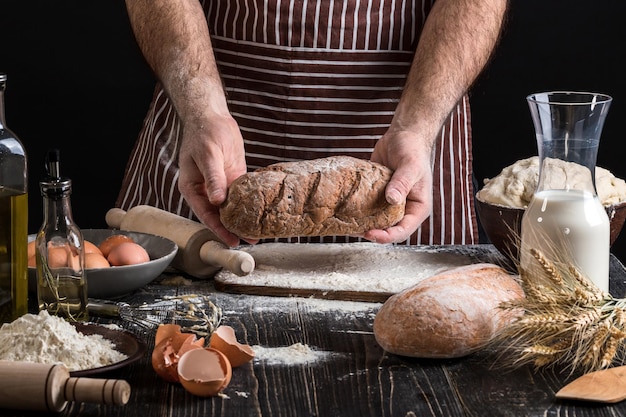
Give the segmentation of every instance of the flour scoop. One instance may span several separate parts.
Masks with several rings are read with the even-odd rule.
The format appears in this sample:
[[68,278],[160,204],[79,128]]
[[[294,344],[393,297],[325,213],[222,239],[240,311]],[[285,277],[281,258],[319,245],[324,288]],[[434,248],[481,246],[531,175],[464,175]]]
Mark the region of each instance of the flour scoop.
[[573,400],[599,402],[602,403],[616,403],[626,399],[626,365],[590,372],[576,379],[564,387],[556,393],[556,398]]

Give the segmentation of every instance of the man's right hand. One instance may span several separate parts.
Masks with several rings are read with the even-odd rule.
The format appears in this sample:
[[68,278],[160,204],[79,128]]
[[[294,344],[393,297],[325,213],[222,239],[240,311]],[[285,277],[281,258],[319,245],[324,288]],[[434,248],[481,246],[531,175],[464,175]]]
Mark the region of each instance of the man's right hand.
[[179,190],[199,220],[208,227],[227,245],[231,247],[237,246],[240,242],[240,238],[231,233],[222,225],[219,215],[219,207],[226,199],[228,187],[234,180],[246,172],[246,166],[243,139],[237,123],[230,115],[216,115],[199,121],[194,121],[183,126],[183,137],[178,161],[180,173],[178,184]]

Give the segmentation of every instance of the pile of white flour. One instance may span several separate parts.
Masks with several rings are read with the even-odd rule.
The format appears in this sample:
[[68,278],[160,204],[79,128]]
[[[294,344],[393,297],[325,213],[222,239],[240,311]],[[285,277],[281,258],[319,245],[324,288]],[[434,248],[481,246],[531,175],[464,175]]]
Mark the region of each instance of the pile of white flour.
[[124,360],[127,356],[117,351],[113,343],[99,335],[85,335],[77,331],[75,327],[60,317],[52,316],[43,309],[38,315],[26,314],[12,322],[3,324],[0,328],[0,360],[21,361],[50,364],[64,364],[71,371],[75,371],[96,368],[112,364]]
[[314,362],[322,359],[330,353],[313,350],[308,344],[296,343],[292,345],[281,347],[266,347],[258,345],[251,346],[255,354],[255,361],[261,361],[268,365],[296,365]]

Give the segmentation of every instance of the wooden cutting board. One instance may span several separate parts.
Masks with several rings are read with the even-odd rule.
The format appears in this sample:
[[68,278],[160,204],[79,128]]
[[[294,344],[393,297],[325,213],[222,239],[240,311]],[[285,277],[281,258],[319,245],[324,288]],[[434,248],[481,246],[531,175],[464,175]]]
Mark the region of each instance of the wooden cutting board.
[[251,246],[245,246],[239,249],[249,252],[255,260],[255,269],[250,275],[238,276],[224,269],[215,274],[215,285],[218,290],[226,292],[276,296],[294,296],[353,301],[375,302],[382,303],[391,295],[415,285],[426,278],[449,268],[485,261],[485,251],[475,246],[423,246],[385,245],[366,242],[345,244],[267,243]]

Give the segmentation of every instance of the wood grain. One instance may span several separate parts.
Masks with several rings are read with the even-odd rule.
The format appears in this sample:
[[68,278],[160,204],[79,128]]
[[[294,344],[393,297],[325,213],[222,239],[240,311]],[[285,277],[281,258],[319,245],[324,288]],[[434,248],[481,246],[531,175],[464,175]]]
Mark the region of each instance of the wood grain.
[[[150,362],[154,333],[114,319],[97,319],[102,322],[114,322],[136,333],[148,343],[148,351],[142,360],[113,373],[112,377],[123,378],[131,384],[132,394],[127,406],[71,404],[60,416],[157,416],[186,417],[215,416],[233,417],[338,416],[440,417],[512,416],[537,417],[542,416],[595,417],[626,415],[626,402],[601,406],[582,402],[557,400],[554,393],[577,376],[558,371],[536,371],[530,368],[508,371],[495,366],[493,355],[483,352],[455,360],[423,360],[386,354],[376,343],[372,331],[372,323],[380,303],[361,303],[293,297],[274,297],[216,292],[210,280],[194,280],[191,285],[171,286],[152,284],[121,301],[136,305],[163,297],[187,294],[208,294],[223,310],[223,323],[233,327],[238,339],[254,346],[282,347],[302,342],[317,351],[326,353],[323,359],[299,365],[271,364],[258,359],[233,370],[232,381],[221,397],[201,398],[188,394],[180,385],[164,382],[152,370]],[[611,291],[616,295],[623,294],[626,287],[626,270],[616,258],[611,257]],[[0,409],[0,416],[32,416],[36,414]],[[491,246],[483,255],[498,258]]]

